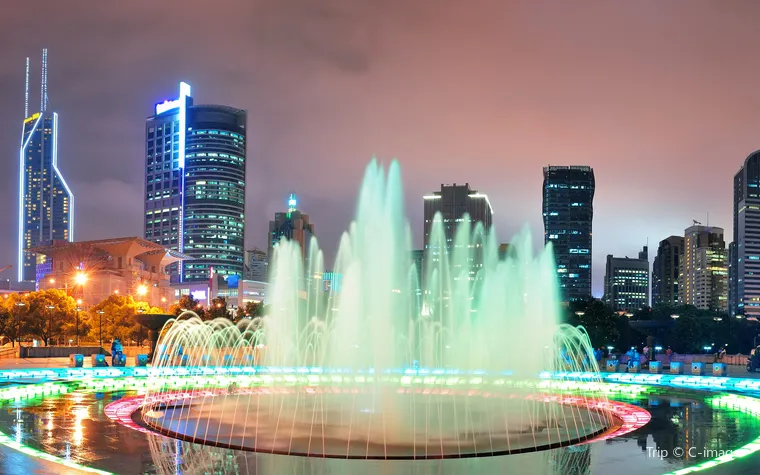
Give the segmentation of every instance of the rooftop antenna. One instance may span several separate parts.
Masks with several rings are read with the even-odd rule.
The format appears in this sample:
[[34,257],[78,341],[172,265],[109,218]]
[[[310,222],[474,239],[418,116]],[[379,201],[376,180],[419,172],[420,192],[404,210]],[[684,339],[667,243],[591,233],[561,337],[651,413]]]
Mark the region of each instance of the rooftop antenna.
[[30,66],[30,59],[28,56],[26,59],[25,82],[25,107],[24,120],[29,116],[29,88]]
[[41,106],[40,111],[44,113],[46,109],[47,101],[47,48],[43,48],[42,55],[42,63],[41,86]]

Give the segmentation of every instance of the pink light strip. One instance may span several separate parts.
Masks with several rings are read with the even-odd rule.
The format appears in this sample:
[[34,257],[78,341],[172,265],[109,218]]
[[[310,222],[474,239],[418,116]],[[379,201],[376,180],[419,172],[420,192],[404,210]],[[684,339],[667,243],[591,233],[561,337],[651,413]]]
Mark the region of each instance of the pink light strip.
[[[538,399],[548,402],[571,405],[588,409],[607,411],[611,413],[622,421],[622,425],[614,430],[587,441],[577,444],[580,445],[601,441],[625,435],[647,424],[651,419],[651,415],[645,410],[637,406],[616,401],[607,401],[585,397],[554,395],[550,396],[540,395],[529,395],[525,399]],[[141,396],[120,399],[106,406],[104,411],[107,417],[122,425],[141,432],[161,435],[135,423],[131,416],[136,411],[146,404],[167,403],[189,399],[219,395],[228,393],[227,389],[217,389],[213,390],[171,391],[148,398]],[[515,394],[497,394],[479,391],[460,391],[436,388],[432,390],[426,389],[399,389],[400,393],[418,392],[427,394],[476,395],[481,395],[485,397],[499,397],[514,398]],[[271,394],[276,392],[283,394],[295,392],[295,388],[266,388],[257,387],[237,389],[236,394]],[[341,392],[339,388],[325,388],[311,387],[308,392],[312,394],[326,392]]]

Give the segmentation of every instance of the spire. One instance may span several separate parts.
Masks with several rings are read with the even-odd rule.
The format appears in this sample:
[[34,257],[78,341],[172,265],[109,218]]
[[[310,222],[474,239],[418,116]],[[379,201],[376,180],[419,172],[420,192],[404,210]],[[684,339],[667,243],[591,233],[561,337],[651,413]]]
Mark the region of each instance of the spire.
[[287,214],[288,218],[289,218],[292,212],[297,210],[297,199],[295,194],[291,193],[288,200],[288,210]]
[[43,48],[42,53],[42,62],[41,85],[41,104],[40,111],[44,113],[46,109],[47,103],[47,48]]
[[29,89],[30,67],[30,58],[28,57],[26,58],[25,81],[25,105],[24,120],[29,116]]

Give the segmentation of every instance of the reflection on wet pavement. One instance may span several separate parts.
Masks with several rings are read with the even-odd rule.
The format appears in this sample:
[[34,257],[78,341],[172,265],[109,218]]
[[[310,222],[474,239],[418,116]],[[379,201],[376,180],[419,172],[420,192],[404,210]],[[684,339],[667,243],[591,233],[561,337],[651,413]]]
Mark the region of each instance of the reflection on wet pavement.
[[[622,437],[594,444],[531,454],[461,460],[398,462],[303,458],[241,452],[196,445],[130,430],[110,420],[104,413],[104,407],[111,402],[135,392],[98,393],[76,391],[65,395],[21,403],[16,407],[6,407],[0,410],[0,430],[18,442],[77,463],[120,474],[177,474],[177,463],[182,473],[330,474],[392,474],[507,473],[574,475],[618,474],[645,475],[668,472],[709,459],[703,455],[706,450],[729,450],[737,448],[760,435],[758,419],[733,410],[712,408],[699,393],[685,393],[678,395],[643,395],[640,399],[623,401],[641,405],[652,413],[652,421],[645,427]],[[0,452],[0,474],[72,474],[81,472],[30,457],[5,447]],[[741,473],[744,468],[756,470],[759,457],[751,456],[737,464],[720,468],[723,473]],[[681,457],[673,456],[674,448],[687,448],[687,453]],[[652,455],[655,448],[670,455],[663,458]]]

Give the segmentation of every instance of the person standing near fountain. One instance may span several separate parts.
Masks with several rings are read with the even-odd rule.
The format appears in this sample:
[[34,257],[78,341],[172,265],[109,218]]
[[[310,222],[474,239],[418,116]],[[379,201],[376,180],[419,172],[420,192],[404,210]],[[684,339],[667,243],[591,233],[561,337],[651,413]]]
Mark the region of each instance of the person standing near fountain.
[[116,366],[115,361],[119,359],[123,353],[123,347],[119,339],[120,338],[115,338],[112,342],[111,348],[112,362],[112,366]]

